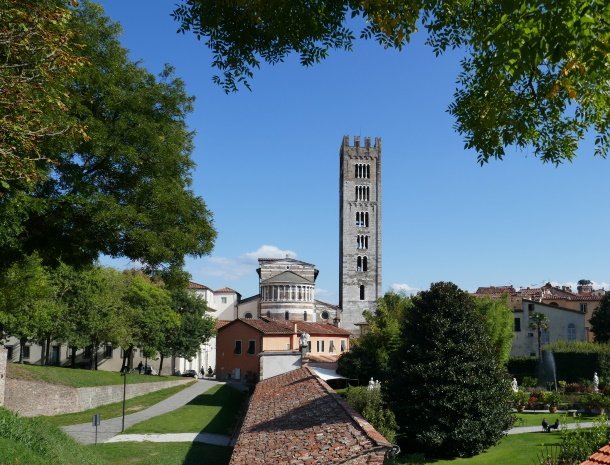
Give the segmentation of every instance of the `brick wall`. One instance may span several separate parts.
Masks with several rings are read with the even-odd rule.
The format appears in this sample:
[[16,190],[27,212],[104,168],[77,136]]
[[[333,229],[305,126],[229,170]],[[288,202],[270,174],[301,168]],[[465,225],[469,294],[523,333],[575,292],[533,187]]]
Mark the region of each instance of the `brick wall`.
[[[24,416],[53,415],[83,411],[102,405],[121,401],[123,397],[123,385],[104,386],[85,388],[76,388],[39,382],[11,379],[6,379],[5,407]],[[133,384],[127,384],[126,395],[127,399],[162,389],[190,382],[192,379],[179,379],[171,381]]]
[[4,405],[5,394],[6,376],[7,352],[5,348],[0,348],[0,406]]

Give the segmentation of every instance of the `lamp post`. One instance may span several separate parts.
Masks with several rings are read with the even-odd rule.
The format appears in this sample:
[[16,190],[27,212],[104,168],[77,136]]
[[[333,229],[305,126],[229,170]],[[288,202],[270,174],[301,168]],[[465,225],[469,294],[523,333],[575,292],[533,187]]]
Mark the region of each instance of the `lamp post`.
[[127,374],[127,369],[121,374],[124,378],[124,383],[122,407],[122,427],[121,432],[124,432],[125,426],[125,416],[126,398],[126,394]]

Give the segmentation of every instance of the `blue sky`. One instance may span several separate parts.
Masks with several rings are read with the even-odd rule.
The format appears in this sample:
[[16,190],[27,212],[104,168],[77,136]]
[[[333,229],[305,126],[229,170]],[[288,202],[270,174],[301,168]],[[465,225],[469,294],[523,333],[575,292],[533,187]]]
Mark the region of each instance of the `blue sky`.
[[[609,160],[594,158],[591,144],[583,143],[576,161],[557,167],[540,162],[529,150],[509,153],[508,158],[479,167],[474,151],[466,151],[446,109],[452,98],[459,67],[459,55],[453,52],[438,58],[424,43],[424,33],[416,34],[404,52],[385,51],[373,42],[357,42],[353,52],[334,52],[326,61],[311,68],[302,68],[295,56],[276,66],[263,65],[252,82],[252,90],[228,95],[212,83],[211,54],[194,36],[175,33],[178,26],[169,15],[175,2],[104,0],[105,13],[123,26],[122,44],[150,71],[157,74],[166,62],[172,64],[197,102],[187,123],[196,132],[194,158],[193,188],[213,212],[218,239],[210,257],[187,260],[187,269],[196,281],[212,288],[231,287],[246,297],[258,292],[257,256],[291,256],[315,264],[320,271],[317,282],[317,299],[338,302],[338,169],[338,151],[343,135],[381,137],[383,142],[382,167],[383,289],[422,290],[437,281],[452,281],[468,291],[482,285],[533,286],[549,281],[564,284],[587,278],[610,289],[608,236]],[[129,261],[104,259],[103,263],[126,268]]]

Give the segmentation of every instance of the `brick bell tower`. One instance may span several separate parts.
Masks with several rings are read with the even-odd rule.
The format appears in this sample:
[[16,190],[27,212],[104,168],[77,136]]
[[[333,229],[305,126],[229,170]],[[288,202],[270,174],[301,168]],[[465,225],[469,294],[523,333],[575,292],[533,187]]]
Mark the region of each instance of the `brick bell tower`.
[[339,254],[339,305],[341,309],[341,327],[356,332],[358,328],[356,324],[364,321],[362,314],[366,309],[372,312],[376,311],[376,302],[381,292],[381,138],[376,138],[372,146],[370,137],[365,137],[363,146],[359,137],[355,135],[352,146],[348,136],[344,136],[340,149],[340,213]]

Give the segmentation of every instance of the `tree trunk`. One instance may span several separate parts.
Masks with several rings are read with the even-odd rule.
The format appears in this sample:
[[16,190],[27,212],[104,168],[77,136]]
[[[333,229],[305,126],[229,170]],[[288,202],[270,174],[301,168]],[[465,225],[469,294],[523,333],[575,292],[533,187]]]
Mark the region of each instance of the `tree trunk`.
[[46,338],[46,342],[45,361],[45,365],[49,365],[50,358],[51,340],[51,336],[49,336]]
[[41,353],[40,364],[42,365],[46,365],[46,347],[46,339],[43,339],[41,344]]
[[99,370],[98,369],[98,346],[97,344],[94,348],[94,363],[95,371]]
[[71,367],[74,368],[76,367],[76,352],[77,348],[73,346],[71,348]]
[[27,338],[20,338],[20,352],[19,361],[18,363],[22,364],[23,362],[23,354],[25,347],[26,341],[27,343]]
[[158,373],[158,376],[161,376],[162,369],[163,367],[164,355],[162,354],[160,354],[160,361]]

